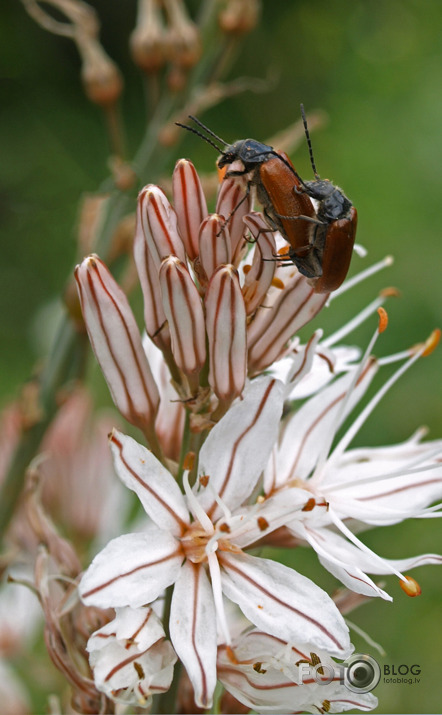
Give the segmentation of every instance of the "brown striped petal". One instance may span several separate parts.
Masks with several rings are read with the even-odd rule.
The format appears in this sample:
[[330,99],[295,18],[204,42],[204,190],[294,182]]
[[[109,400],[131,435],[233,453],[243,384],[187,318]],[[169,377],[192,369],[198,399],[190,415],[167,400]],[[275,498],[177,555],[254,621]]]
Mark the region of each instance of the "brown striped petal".
[[256,242],[255,250],[252,263],[250,269],[246,274],[243,289],[243,294],[246,307],[247,315],[251,315],[259,306],[263,300],[272,282],[274,276],[276,264],[274,258],[276,251],[276,246],[273,232],[271,232],[261,214],[254,213],[248,215],[244,218],[244,222],[250,230]]
[[272,295],[274,299],[273,303],[262,307],[258,310],[254,319],[248,326],[249,370],[251,374],[264,369],[282,356],[290,339],[307,323],[314,318],[325,304],[328,298],[328,294],[316,294],[305,278],[295,270],[288,279],[283,289],[278,291],[274,290]]
[[137,230],[134,242],[134,258],[142,290],[144,303],[144,320],[147,334],[161,347],[170,346],[170,334],[168,329],[167,322],[163,307],[157,267],[151,253],[147,242],[142,231]]
[[204,364],[206,357],[204,316],[200,296],[187,268],[176,256],[169,256],[162,263],[159,275],[164,310],[169,323],[172,345],[173,356],[179,368],[188,375],[199,372]]
[[232,265],[220,266],[215,272],[208,286],[205,299],[206,313],[206,323],[209,345],[209,359],[210,363],[209,382],[216,395],[222,400],[232,399],[242,393],[247,372],[246,313],[242,294],[237,273]]
[[235,266],[239,263],[243,247],[243,239],[245,232],[245,226],[243,222],[243,217],[251,211],[251,197],[245,193],[245,188],[238,180],[228,178],[223,181],[221,185],[217,200],[216,209],[216,213],[224,216],[227,221],[231,238],[232,252],[233,257],[232,261]]
[[151,254],[158,271],[162,261],[168,255],[176,255],[181,261],[186,262],[186,255],[183,243],[178,232],[177,219],[175,212],[163,191],[155,185],[146,185],[138,195],[136,237],[140,232],[147,242]]
[[178,222],[178,226],[187,254],[191,260],[195,259],[199,251],[198,240],[200,224],[207,215],[207,206],[206,201],[199,177],[193,164],[184,158],[177,162],[174,171],[172,181],[173,200]]
[[103,262],[96,256],[92,255],[85,259],[76,269],[75,273],[84,319],[92,347],[102,370],[116,406],[128,421],[148,433],[152,431],[159,403],[159,394],[144,352],[139,331],[127,298]]
[[217,214],[210,214],[202,223],[199,232],[199,254],[200,262],[208,279],[210,279],[217,267],[223,264],[229,264],[231,261],[231,245],[229,229],[226,225],[224,217]]

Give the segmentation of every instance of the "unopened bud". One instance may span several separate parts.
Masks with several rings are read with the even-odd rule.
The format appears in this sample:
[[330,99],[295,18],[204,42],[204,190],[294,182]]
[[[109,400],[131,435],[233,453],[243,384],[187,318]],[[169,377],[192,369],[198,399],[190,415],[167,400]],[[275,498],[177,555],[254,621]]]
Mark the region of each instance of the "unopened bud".
[[243,289],[243,293],[247,314],[250,315],[259,307],[273,282],[276,264],[274,257],[276,246],[273,232],[269,232],[268,227],[262,216],[263,215],[253,213],[246,216],[244,220],[256,242],[254,255],[252,264],[246,274]]
[[163,0],[169,21],[168,37],[169,51],[169,57],[172,63],[180,67],[187,68],[193,67],[198,61],[201,55],[201,43],[198,28],[190,19],[187,14],[186,8],[182,0]]
[[206,317],[206,323],[209,346],[209,359],[210,363],[209,382],[216,395],[221,399],[230,400],[241,394],[244,387],[247,370],[246,317],[244,302],[237,273],[233,266],[228,265],[217,268],[210,281],[205,295]]
[[219,13],[219,26],[223,32],[231,34],[243,34],[249,32],[254,29],[258,21],[260,8],[258,0],[228,0],[226,7]]
[[138,197],[137,212],[137,233],[141,231],[144,236],[158,271],[163,259],[171,255],[177,256],[182,262],[186,263],[186,256],[183,243],[178,232],[177,219],[175,212],[164,193],[160,188],[154,185],[148,185],[141,190]]
[[115,404],[126,419],[146,433],[151,432],[159,404],[159,393],[147,361],[136,322],[127,298],[103,262],[96,256],[89,256],[77,267],[75,272],[83,315],[92,347],[102,370]]
[[216,214],[211,214],[205,219],[201,225],[199,239],[199,251],[201,264],[207,278],[210,279],[215,270],[221,265],[231,263],[232,253],[230,235],[224,217]]
[[108,56],[100,44],[95,38],[87,37],[80,37],[77,44],[83,60],[81,75],[87,96],[93,102],[101,106],[106,107],[115,104],[121,94],[123,87],[123,82],[119,71],[115,64]]
[[139,0],[138,9],[137,25],[130,38],[130,46],[133,60],[145,73],[153,73],[158,71],[166,62],[168,45],[166,38],[163,20],[158,0]]
[[195,259],[199,252],[198,238],[201,223],[207,215],[207,206],[200,180],[193,164],[185,159],[180,159],[175,166],[172,180],[173,198],[174,207],[176,212],[179,230],[188,256],[191,260]]
[[287,279],[283,290],[279,290],[273,297],[267,296],[266,307],[260,307],[257,311],[253,320],[248,327],[249,369],[252,373],[263,370],[276,360],[283,354],[289,340],[308,322],[312,320],[326,303],[327,295],[314,292],[305,277],[294,271],[293,275]]
[[177,257],[171,255],[163,261],[159,275],[164,311],[168,320],[172,344],[172,352],[177,365],[188,376],[199,372],[204,364],[206,357],[204,316],[200,296],[187,268]]
[[232,252],[232,263],[237,266],[242,255],[243,241],[246,227],[243,221],[244,216],[250,212],[251,208],[251,199],[249,194],[246,194],[246,185],[243,186],[239,180],[229,178],[222,181],[216,205],[216,213],[225,217],[230,233]]

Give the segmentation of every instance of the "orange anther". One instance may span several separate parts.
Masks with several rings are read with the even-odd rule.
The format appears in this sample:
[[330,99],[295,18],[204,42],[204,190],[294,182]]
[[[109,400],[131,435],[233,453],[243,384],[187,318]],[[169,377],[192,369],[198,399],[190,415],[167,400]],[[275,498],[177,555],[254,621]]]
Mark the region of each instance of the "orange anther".
[[379,307],[377,310],[379,317],[379,322],[378,329],[379,333],[381,333],[385,331],[387,327],[388,323],[388,315],[386,311],[383,307]]
[[401,580],[399,583],[402,589],[408,596],[413,597],[419,596],[421,593],[421,588],[418,582],[414,578],[410,576],[406,576],[406,581]]
[[190,451],[186,453],[186,454],[183,461],[183,468],[190,471],[192,470],[194,465],[195,459],[195,453],[191,451]]

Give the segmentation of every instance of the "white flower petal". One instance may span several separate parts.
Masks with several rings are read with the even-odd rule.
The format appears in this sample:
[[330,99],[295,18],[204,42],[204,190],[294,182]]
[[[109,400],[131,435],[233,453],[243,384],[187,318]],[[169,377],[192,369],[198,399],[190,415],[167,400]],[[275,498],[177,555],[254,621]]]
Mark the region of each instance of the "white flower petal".
[[300,523],[297,528],[291,528],[291,523],[287,527],[297,536],[304,539],[315,549],[322,565],[346,586],[354,592],[371,597],[378,596],[386,600],[393,600],[390,596],[380,588],[366,575],[365,571],[372,573],[393,573],[387,568],[378,570],[382,561],[377,555],[362,551],[341,536],[327,529],[318,529],[306,528]]
[[194,564],[188,561],[183,566],[175,585],[171,606],[170,623],[170,634],[174,648],[185,667],[194,689],[195,703],[202,708],[209,708],[212,703],[213,692],[216,684],[216,663],[217,641],[215,606],[211,587],[203,566]]
[[116,471],[125,485],[137,494],[146,512],[159,527],[167,530],[176,536],[180,536],[188,523],[189,517],[184,498],[175,480],[165,467],[157,460],[151,452],[130,437],[114,430],[111,436],[111,445]]
[[354,370],[346,374],[308,400],[294,415],[289,417],[286,423],[277,455],[275,466],[276,481],[273,486],[279,487],[293,479],[306,479],[314,468],[321,454],[324,444],[331,441],[329,436],[334,434],[340,425],[364,394],[377,370],[375,361],[369,361],[359,377],[343,409],[344,401],[354,378]]
[[348,629],[340,613],[328,595],[311,581],[288,567],[270,560],[243,555],[220,554],[219,558],[222,566],[222,576],[223,590],[228,597],[240,606],[245,615],[257,626],[267,632],[288,641],[308,642],[339,657],[346,657],[351,651]]
[[294,514],[302,510],[312,496],[307,490],[292,488],[277,493],[261,504],[257,504],[243,509],[233,515],[226,522],[230,528],[229,537],[237,546],[243,549],[259,540],[273,531],[287,524]]
[[90,637],[87,646],[89,652],[100,650],[106,646],[106,644],[111,637],[121,640],[129,641],[133,645],[141,652],[145,650],[161,639],[165,637],[165,633],[161,622],[152,609],[148,607],[136,608],[124,607],[122,608],[117,608],[115,618],[97,631]]
[[87,605],[93,605],[103,608],[123,606],[139,607],[154,600],[165,588],[173,583],[178,575],[183,558],[179,545],[173,536],[151,524],[143,533],[125,534],[113,540],[96,556],[83,576],[79,585],[80,596]]
[[210,488],[199,490],[198,499],[207,512],[212,515],[216,510],[213,494],[213,489],[228,508],[239,507],[252,491],[268,459],[271,449],[277,438],[277,432],[283,404],[284,387],[281,382],[268,378],[259,378],[254,380],[245,388],[243,400],[237,402],[211,431],[200,452],[198,474],[210,476]]

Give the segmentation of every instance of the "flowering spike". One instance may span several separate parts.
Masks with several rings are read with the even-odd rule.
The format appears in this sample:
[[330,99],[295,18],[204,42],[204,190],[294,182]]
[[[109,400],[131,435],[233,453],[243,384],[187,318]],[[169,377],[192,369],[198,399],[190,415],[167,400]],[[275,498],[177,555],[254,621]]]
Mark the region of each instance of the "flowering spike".
[[223,216],[212,214],[204,219],[199,230],[199,253],[201,264],[208,279],[210,279],[215,270],[222,264],[228,264],[231,262],[232,254],[230,235],[228,227]]
[[377,312],[379,317],[379,321],[378,330],[380,334],[384,332],[386,329],[388,325],[388,315],[386,311],[383,307],[378,307]]
[[241,394],[244,387],[247,369],[246,332],[246,312],[237,273],[233,266],[229,265],[220,267],[214,274],[208,286],[205,299],[206,313],[206,323],[209,345],[209,355],[210,363],[209,382],[216,395],[221,399],[230,400]]
[[139,194],[137,208],[137,235],[140,231],[147,242],[150,252],[158,270],[159,270],[163,259],[170,255],[177,256],[184,264],[186,260],[185,249],[178,232],[176,215],[163,191],[155,185],[146,185]]
[[93,255],[85,259],[76,269],[75,274],[84,318],[90,341],[112,395],[115,404],[127,420],[148,434],[153,432],[153,426],[159,403],[159,393],[146,359],[137,325],[126,296],[105,265],[97,256]]
[[179,229],[187,254],[192,261],[199,254],[198,236],[200,224],[207,215],[207,206],[200,180],[193,164],[184,158],[177,162],[173,173],[172,184],[174,206],[176,211]]
[[412,577],[407,575],[405,578],[407,580],[399,580],[399,584],[402,589],[407,595],[411,597],[415,597],[421,595],[421,588],[418,582]]
[[185,374],[190,375],[199,372],[204,364],[206,357],[204,317],[200,298],[196,287],[186,266],[175,256],[171,255],[162,262],[159,277],[165,314],[168,320],[171,337],[173,355],[177,365]]

